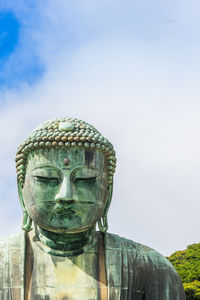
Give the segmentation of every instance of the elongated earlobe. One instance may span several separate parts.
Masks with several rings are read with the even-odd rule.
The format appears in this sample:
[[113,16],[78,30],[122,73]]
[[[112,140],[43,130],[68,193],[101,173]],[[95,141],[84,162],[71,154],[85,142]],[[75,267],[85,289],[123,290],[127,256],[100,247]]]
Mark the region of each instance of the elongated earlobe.
[[27,210],[25,206],[22,193],[22,189],[21,182],[18,181],[18,193],[21,205],[23,210],[23,214],[22,229],[27,232],[31,230],[32,228],[32,220],[28,214]]
[[100,232],[106,232],[108,229],[108,225],[107,216],[103,216],[103,218],[102,216],[98,222],[98,225]]
[[108,229],[108,223],[107,216],[111,201],[112,197],[113,184],[109,184],[111,185],[108,185],[108,193],[106,203],[106,205],[104,209],[103,215],[98,221],[98,227],[101,233],[102,232],[106,232]]
[[32,228],[32,220],[28,214],[27,210],[26,212],[25,210],[23,213],[23,216],[22,229],[27,232],[31,230]]

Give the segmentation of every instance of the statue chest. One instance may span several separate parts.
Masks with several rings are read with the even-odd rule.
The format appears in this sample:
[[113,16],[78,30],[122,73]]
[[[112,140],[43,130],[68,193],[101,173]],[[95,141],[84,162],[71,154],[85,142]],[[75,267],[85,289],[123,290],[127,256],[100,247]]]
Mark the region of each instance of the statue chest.
[[100,299],[99,296],[102,291],[102,289],[107,290],[106,284],[103,284],[98,272],[99,268],[99,257],[97,249],[95,247],[79,255],[75,256],[63,257],[50,254],[32,245],[34,249],[29,248],[26,259],[26,299],[51,300],[91,300]]

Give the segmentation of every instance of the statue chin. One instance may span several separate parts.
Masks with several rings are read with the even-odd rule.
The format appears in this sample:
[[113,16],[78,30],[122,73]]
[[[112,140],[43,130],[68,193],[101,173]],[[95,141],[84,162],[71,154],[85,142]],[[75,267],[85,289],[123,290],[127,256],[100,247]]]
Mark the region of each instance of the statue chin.
[[62,228],[46,226],[42,224],[37,224],[35,223],[36,226],[46,230],[53,233],[62,234],[74,234],[83,232],[87,231],[95,226],[96,225],[90,225],[82,227],[78,226],[73,228]]
[[102,214],[102,208],[96,205],[91,208],[93,208],[93,213],[91,216],[90,210],[91,206],[89,209],[85,204],[84,214],[80,214],[80,208],[78,205],[74,205],[73,210],[68,211],[61,214],[55,213],[54,210],[49,209],[48,214],[44,218],[43,209],[43,205],[39,207],[40,208],[35,210],[36,206],[31,206],[31,208],[28,212],[30,217],[36,225],[42,228],[51,232],[63,234],[68,234],[66,233],[72,234],[86,231],[92,228],[96,225],[98,219],[100,219],[100,214]]

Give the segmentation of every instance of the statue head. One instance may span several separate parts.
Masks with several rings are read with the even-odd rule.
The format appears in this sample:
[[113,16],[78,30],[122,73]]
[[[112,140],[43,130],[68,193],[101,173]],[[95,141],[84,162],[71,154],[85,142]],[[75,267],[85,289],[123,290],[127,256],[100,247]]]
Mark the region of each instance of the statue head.
[[18,186],[19,195],[24,214],[23,225],[23,229],[27,231],[31,229],[32,219],[35,224],[49,231],[61,233],[74,233],[84,231],[93,227],[97,222],[101,231],[107,231],[107,214],[112,195],[113,176],[116,164],[115,152],[111,143],[106,139],[92,126],[83,121],[71,118],[62,118],[44,122],[32,132],[32,134],[19,146],[16,157],[16,162]]

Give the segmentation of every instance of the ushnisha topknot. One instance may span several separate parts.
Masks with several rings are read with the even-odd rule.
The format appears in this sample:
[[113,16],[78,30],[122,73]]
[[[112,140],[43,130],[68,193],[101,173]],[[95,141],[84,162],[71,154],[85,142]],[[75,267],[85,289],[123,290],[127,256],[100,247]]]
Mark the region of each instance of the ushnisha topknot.
[[23,185],[25,177],[26,167],[26,162],[28,154],[36,149],[45,148],[62,148],[60,147],[72,148],[76,147],[86,149],[98,149],[103,153],[107,160],[107,181],[110,185],[113,181],[113,175],[115,171],[116,163],[116,158],[114,149],[112,144],[97,131],[93,126],[89,124],[84,121],[73,118],[58,118],[56,119],[46,121],[37,127],[25,140],[18,148],[16,156],[16,160],[17,180]]

